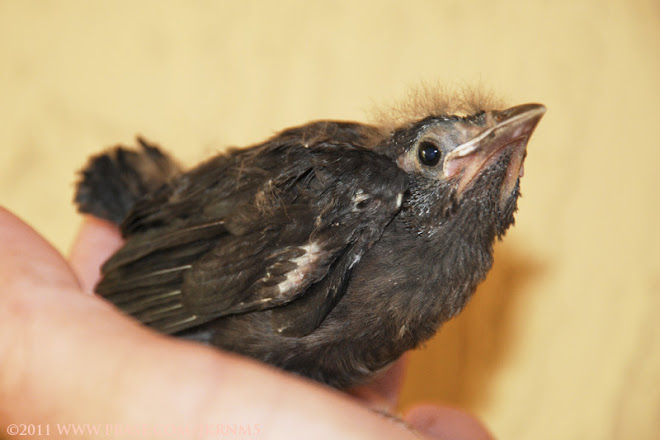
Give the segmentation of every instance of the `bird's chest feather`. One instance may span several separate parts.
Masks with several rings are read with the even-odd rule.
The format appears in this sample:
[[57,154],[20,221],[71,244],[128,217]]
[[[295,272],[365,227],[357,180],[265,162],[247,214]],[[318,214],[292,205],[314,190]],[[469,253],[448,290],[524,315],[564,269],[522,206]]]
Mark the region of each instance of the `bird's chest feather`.
[[[365,255],[353,271],[347,292],[320,331],[329,333],[334,331],[337,339],[344,339],[350,336],[363,342],[362,349],[370,351],[374,361],[387,362],[399,356],[402,352],[418,345],[435,334],[439,326],[461,310],[492,264],[491,247],[492,240],[479,240],[450,228],[429,236],[421,236],[410,230],[399,220],[395,220],[385,231],[382,237]],[[351,330],[339,331],[342,327]]]

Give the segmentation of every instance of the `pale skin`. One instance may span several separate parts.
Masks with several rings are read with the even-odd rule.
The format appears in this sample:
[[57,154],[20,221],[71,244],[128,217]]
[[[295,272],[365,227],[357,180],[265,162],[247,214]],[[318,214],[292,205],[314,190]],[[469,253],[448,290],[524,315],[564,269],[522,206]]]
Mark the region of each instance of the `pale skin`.
[[[436,406],[417,406],[402,417],[417,432],[371,410],[392,411],[396,404],[403,366],[399,363],[370,386],[342,393],[269,367],[254,361],[212,348],[160,335],[124,316],[110,305],[92,294],[101,263],[122,244],[121,238],[114,225],[86,217],[68,258],[62,255],[34,230],[8,211],[0,207],[0,402],[0,438],[16,438],[7,435],[11,424],[98,424],[155,426],[172,425],[182,426],[229,425],[258,426],[258,439],[314,438],[319,439],[413,439],[426,438],[453,439],[491,439],[490,435],[476,419],[456,409]],[[197,434],[189,438],[223,438],[216,435]],[[157,438],[146,430],[139,438]],[[49,437],[58,437],[52,430]]]

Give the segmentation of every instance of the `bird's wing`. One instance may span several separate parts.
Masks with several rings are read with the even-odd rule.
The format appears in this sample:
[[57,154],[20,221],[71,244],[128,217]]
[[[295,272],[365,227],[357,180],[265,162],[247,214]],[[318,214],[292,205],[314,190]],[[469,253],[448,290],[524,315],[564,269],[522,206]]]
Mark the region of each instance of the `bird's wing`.
[[271,309],[274,331],[293,336],[307,334],[319,325],[344,292],[351,269],[378,238],[400,208],[402,194],[407,188],[407,177],[391,160],[370,150],[346,144],[324,141],[308,144],[287,136],[263,145],[216,158],[183,175],[180,180],[161,190],[139,204],[121,227],[128,242],[103,267],[104,276],[96,290],[126,312],[162,332],[174,333],[226,315]]

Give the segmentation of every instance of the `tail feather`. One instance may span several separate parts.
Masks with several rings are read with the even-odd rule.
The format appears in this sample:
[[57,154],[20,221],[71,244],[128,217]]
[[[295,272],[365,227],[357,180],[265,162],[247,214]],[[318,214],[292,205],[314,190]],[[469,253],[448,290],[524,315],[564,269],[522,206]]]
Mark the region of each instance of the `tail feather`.
[[86,166],[81,170],[74,200],[80,212],[90,214],[117,224],[121,224],[137,201],[149,193],[153,192],[181,172],[180,166],[168,155],[155,146],[138,137],[139,150],[130,149],[120,146],[115,147],[91,158]]

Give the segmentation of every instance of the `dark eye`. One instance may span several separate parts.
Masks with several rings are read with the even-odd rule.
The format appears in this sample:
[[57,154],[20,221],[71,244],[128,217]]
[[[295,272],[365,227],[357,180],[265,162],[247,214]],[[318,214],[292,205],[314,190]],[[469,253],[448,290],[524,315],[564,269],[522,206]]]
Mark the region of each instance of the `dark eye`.
[[430,166],[434,166],[438,164],[440,160],[441,156],[441,152],[435,144],[428,141],[424,141],[419,144],[418,149],[418,154],[420,161],[423,165]]

